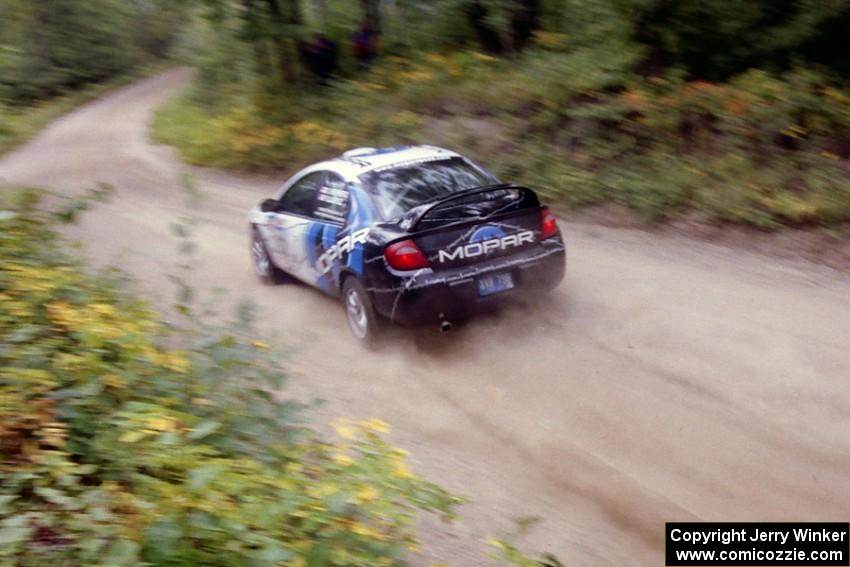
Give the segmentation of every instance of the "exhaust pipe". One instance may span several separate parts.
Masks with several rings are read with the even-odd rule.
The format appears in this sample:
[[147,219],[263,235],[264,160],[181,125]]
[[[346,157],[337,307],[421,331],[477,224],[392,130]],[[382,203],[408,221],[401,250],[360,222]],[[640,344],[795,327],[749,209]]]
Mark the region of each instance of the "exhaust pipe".
[[452,330],[452,323],[446,320],[442,320],[440,323],[440,331],[444,333],[448,332]]

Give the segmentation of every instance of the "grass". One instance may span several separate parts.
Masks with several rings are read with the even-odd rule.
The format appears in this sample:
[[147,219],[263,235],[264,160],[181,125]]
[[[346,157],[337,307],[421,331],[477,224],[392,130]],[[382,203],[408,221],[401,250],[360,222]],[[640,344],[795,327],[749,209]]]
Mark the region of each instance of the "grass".
[[0,156],[13,150],[29,141],[48,125],[55,120],[84,104],[108,92],[144,76],[148,76],[164,70],[167,64],[155,64],[128,72],[107,82],[87,86],[77,91],[36,103],[30,106],[10,107],[0,106]]
[[177,147],[185,161],[219,167],[286,171],[351,147],[433,142],[464,152],[506,179],[531,185],[551,201],[575,208],[604,203],[622,204],[647,222],[660,222],[688,214],[716,223],[740,223],[768,230],[789,226],[843,227],[850,222],[850,97],[845,87],[806,69],[778,76],[755,70],[722,84],[682,80],[676,73],[646,78],[632,72],[637,55],[610,45],[548,50],[542,46],[515,60],[503,60],[468,51],[447,54],[427,53],[412,59],[388,56],[368,75],[338,81],[335,86],[278,92],[258,82],[215,97],[215,85],[198,85],[161,107],[154,122],[154,139]]

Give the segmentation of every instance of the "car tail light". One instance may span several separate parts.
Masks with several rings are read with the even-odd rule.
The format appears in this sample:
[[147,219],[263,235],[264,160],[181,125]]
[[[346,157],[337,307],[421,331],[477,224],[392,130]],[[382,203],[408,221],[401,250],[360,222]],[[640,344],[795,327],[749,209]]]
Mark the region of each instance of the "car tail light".
[[428,267],[429,263],[426,257],[413,240],[409,239],[392,244],[385,249],[384,255],[389,265],[393,268],[399,270],[410,270]]
[[540,239],[543,240],[555,236],[558,232],[558,226],[554,214],[545,207],[541,209],[541,234]]

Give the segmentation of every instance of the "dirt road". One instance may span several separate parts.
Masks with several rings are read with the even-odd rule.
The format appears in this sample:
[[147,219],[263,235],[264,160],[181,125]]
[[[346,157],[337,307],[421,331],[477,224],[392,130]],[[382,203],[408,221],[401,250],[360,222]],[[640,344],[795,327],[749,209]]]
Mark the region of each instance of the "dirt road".
[[441,560],[457,565],[485,565],[483,538],[511,529],[511,518],[538,516],[542,519],[523,541],[529,548],[553,552],[570,566],[661,565],[664,520],[849,520],[850,486],[850,283],[843,275],[803,263],[792,264],[709,245],[587,225],[564,225],[570,262],[566,282],[544,307],[487,318],[446,336],[402,333],[383,352],[366,353],[349,336],[340,306],[332,300],[297,284],[264,289],[253,278],[248,253],[247,210],[283,179],[251,179],[181,166],[169,148],[151,146],[146,127],[155,106],[189,82],[189,71],[175,70],[121,89],[61,119],[29,145],[0,159],[0,178],[11,184],[44,185],[72,193],[102,180],[118,188],[111,203],[96,207],[73,232],[84,242],[86,254],[99,264],[117,264],[138,277],[143,291],[165,305],[173,293],[165,275],[175,271],[177,244],[169,225],[187,210],[178,179],[183,172],[194,171],[205,200],[192,211],[206,221],[197,231],[201,264],[193,278],[202,289],[227,288],[230,302],[249,296],[258,304],[262,326],[296,349],[294,387],[329,400],[321,416],[380,417],[394,425],[393,440],[411,450],[416,470],[473,499],[458,527],[428,526],[425,533],[434,551],[418,562]]

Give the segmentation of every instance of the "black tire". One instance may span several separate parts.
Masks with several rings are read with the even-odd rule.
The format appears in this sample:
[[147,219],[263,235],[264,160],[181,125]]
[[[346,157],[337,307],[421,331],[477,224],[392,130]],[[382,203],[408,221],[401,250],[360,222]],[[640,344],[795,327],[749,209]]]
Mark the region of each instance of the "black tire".
[[367,291],[356,277],[350,276],[343,281],[342,296],[342,302],[349,328],[354,336],[367,347],[372,348],[376,346],[381,332],[381,321],[375,312]]
[[256,228],[252,228],[251,252],[252,262],[255,273],[262,283],[266,285],[276,285],[285,282],[287,278],[286,274],[275,265],[269,254],[264,241]]

